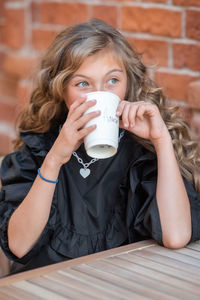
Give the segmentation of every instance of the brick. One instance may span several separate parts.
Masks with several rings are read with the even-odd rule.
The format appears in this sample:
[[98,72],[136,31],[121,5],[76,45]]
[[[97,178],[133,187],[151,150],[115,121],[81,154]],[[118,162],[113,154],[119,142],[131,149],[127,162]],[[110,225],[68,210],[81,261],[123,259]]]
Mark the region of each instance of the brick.
[[31,1],[31,12],[32,22],[39,22],[40,18],[40,8],[39,4],[33,1]]
[[[181,37],[181,21],[182,17],[181,12],[164,9],[156,8],[148,8],[124,6],[121,12],[121,22],[123,30],[132,31],[138,32],[149,33],[157,35],[173,37]],[[167,22],[163,21],[167,19]]]
[[5,10],[5,4],[6,0],[1,0],[0,3],[0,18],[4,16]]
[[135,50],[140,53],[144,53],[143,54],[142,58],[144,63],[148,65],[156,64],[163,67],[168,66],[168,43],[164,41],[150,40],[145,39],[127,38],[130,44],[133,48]]
[[16,103],[12,101],[2,101],[4,100],[0,101],[0,107],[1,105],[0,114],[0,120],[4,122],[10,123],[14,123],[16,116]]
[[200,45],[190,44],[173,43],[173,55],[174,67],[179,68],[188,68],[192,70],[200,71]]
[[58,31],[52,30],[34,29],[33,28],[32,35],[32,44],[35,49],[40,50],[45,50],[50,44],[53,40],[54,38],[58,33]]
[[196,109],[200,109],[200,80],[196,80],[198,81],[191,82],[188,87],[188,102],[190,106],[191,107]]
[[25,40],[25,34],[24,30],[25,24],[25,14],[24,9],[5,9],[5,24],[3,25],[2,32],[2,39],[3,43],[12,48],[17,49],[21,48],[24,44]]
[[38,64],[37,57],[33,56],[22,56],[14,54],[7,54],[4,61],[3,66],[3,70],[8,74],[13,76],[17,78],[26,78],[32,76],[35,72],[37,68]]
[[76,3],[65,3],[53,2],[45,3],[45,2],[40,4],[39,10],[40,16],[40,21],[43,23],[48,24],[52,24],[69,25],[81,22],[86,21],[88,17],[88,6],[84,4]]
[[190,83],[196,79],[196,77],[185,74],[178,74],[163,72],[159,71],[155,72],[155,80],[159,86],[163,87],[164,92],[168,98],[174,99],[176,100],[187,101],[188,99],[188,87]]
[[195,6],[199,7],[200,5],[200,1],[198,0],[173,0],[173,4],[175,5],[186,6]]
[[200,40],[200,11],[191,10],[187,10],[189,11],[186,11],[186,36],[193,39]]
[[[124,3],[122,2],[127,2],[127,0],[112,0],[112,2],[120,3],[120,2]],[[99,2],[104,3],[108,3],[108,0],[102,0]],[[131,0],[131,2],[135,2],[139,0],[137,0]]]
[[0,71],[2,68],[5,56],[5,53],[1,52],[0,53]]
[[153,3],[151,2],[156,3],[167,3],[168,0],[140,0],[143,2],[150,2]]
[[2,20],[0,16],[0,44],[2,42],[1,39],[2,41],[2,37],[3,25],[3,18]]
[[1,98],[8,97],[14,98],[16,97],[16,93],[17,83],[15,79],[11,77],[1,73],[0,76],[0,92]]
[[117,27],[117,7],[111,6],[107,6],[100,5],[96,6],[93,6],[92,9],[92,18],[95,18],[100,19],[106,22],[112,26]]

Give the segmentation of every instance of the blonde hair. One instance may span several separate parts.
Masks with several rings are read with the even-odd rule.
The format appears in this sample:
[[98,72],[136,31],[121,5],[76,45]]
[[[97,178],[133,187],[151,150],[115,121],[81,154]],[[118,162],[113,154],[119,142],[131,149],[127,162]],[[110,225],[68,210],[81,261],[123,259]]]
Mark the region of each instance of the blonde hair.
[[[62,31],[54,40],[47,50],[41,62],[41,69],[38,75],[36,87],[32,93],[29,106],[20,114],[19,123],[19,132],[32,132],[41,133],[46,132],[50,129],[59,125],[66,119],[67,113],[67,109],[64,100],[63,94],[65,87],[74,73],[81,65],[86,58],[104,49],[109,47],[124,65],[127,73],[127,84],[126,99],[129,101],[147,101],[157,105],[171,135],[176,155],[182,175],[194,184],[196,189],[200,194],[200,177],[199,173],[200,165],[200,161],[197,144],[191,140],[188,127],[184,121],[177,117],[175,109],[167,106],[166,101],[161,89],[157,87],[153,81],[146,75],[146,66],[142,63],[140,55],[134,51],[123,36],[116,30],[102,21],[94,19],[88,22],[69,27]],[[138,137],[133,137],[145,147],[152,151],[155,151],[151,143]],[[17,149],[23,144],[19,134],[15,142],[15,149]]]

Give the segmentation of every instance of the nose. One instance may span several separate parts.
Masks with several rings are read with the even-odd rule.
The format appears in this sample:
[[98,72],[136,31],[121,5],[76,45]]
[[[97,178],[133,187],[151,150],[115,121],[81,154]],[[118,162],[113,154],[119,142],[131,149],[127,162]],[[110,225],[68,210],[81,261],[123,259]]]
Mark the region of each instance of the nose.
[[98,83],[100,84],[96,84],[93,88],[93,91],[108,91],[108,87],[107,89],[106,86],[104,84]]

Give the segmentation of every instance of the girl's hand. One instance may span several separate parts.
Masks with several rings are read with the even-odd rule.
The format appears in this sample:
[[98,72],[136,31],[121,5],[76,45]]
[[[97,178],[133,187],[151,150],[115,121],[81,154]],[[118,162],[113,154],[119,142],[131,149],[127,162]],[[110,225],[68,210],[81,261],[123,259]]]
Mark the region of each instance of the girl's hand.
[[119,127],[127,130],[141,138],[148,139],[155,145],[165,138],[169,138],[169,133],[167,128],[160,114],[158,107],[155,105],[147,102],[141,101],[135,102],[121,101],[118,107],[117,112],[117,116],[122,117],[119,123]]
[[52,160],[58,165],[60,166],[65,163],[69,160],[71,156],[73,151],[74,151],[80,146],[83,141],[84,137],[94,130],[96,127],[95,125],[84,128],[87,122],[96,117],[101,113],[99,111],[93,112],[86,114],[84,114],[88,109],[96,104],[96,100],[86,101],[85,103],[86,97],[82,97],[74,102],[70,107],[67,118],[54,144],[48,154],[48,157]]

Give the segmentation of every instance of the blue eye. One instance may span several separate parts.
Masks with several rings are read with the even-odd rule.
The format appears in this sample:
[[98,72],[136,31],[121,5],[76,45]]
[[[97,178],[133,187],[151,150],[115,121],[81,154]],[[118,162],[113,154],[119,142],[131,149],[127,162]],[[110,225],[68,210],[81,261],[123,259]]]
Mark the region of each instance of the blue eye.
[[77,82],[76,86],[83,87],[85,87],[89,85],[88,82],[84,81],[82,81],[78,83]]
[[119,80],[115,78],[111,78],[111,80],[110,78],[108,82],[111,84],[116,84],[118,81]]

